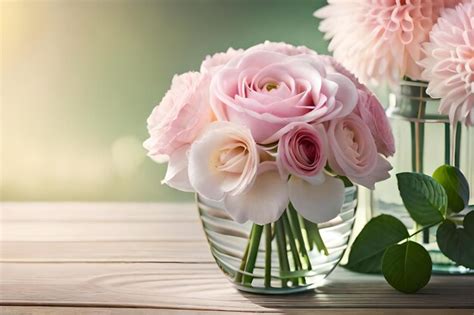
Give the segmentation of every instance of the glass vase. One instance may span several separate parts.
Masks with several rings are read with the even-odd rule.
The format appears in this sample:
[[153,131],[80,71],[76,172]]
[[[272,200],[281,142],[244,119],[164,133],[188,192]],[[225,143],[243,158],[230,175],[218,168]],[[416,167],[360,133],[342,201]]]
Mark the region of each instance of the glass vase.
[[[402,172],[418,172],[431,175],[436,168],[444,164],[449,164],[460,168],[470,184],[471,188],[469,204],[474,204],[474,137],[473,130],[458,123],[456,126],[451,125],[447,116],[438,114],[439,100],[431,98],[426,92],[427,82],[402,80],[399,91],[389,94],[389,106],[387,111],[395,138],[396,148],[396,155],[389,160],[393,166],[390,179],[376,184],[376,188],[372,193],[370,206],[373,217],[383,213],[392,215],[400,219],[411,231],[417,228],[404,206],[398,192],[397,182],[395,174]],[[455,264],[439,251],[436,241],[436,226],[417,235],[419,241],[430,253],[433,263],[433,273],[465,273],[474,271]],[[459,214],[456,221],[461,224],[465,214],[473,208],[468,208]]]
[[328,222],[317,224],[307,221],[297,214],[291,207],[284,212],[280,219],[274,223],[263,226],[251,223],[241,224],[235,222],[219,204],[202,198],[198,194],[197,201],[201,221],[213,256],[217,264],[231,282],[240,290],[254,293],[269,294],[286,294],[300,292],[313,289],[322,284],[323,280],[336,266],[342,257],[347,246],[354,222],[357,203],[357,187],[346,187],[344,206],[339,215]]

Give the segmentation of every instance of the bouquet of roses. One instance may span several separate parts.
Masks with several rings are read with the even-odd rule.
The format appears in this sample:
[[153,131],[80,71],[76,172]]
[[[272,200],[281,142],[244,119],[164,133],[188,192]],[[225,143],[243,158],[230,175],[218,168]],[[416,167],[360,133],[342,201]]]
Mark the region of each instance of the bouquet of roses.
[[[205,58],[199,72],[190,72],[174,77],[170,89],[148,119],[149,138],[144,145],[153,161],[169,163],[163,183],[180,190],[197,193],[199,199],[217,204],[239,223],[250,221],[254,223],[249,243],[259,242],[263,224],[267,225],[272,236],[272,223],[283,225],[288,212],[292,211],[290,218],[296,214],[301,220],[292,222],[296,225],[303,221],[309,224],[329,221],[340,213],[344,200],[345,186],[359,184],[373,189],[375,183],[388,178],[391,165],[385,158],[394,154],[394,139],[383,108],[375,96],[348,71],[330,57],[322,56],[303,46],[297,47],[283,43],[266,42],[244,50],[230,50]],[[287,228],[286,239],[300,240],[299,251],[304,250],[300,233],[290,234]],[[243,269],[249,263],[243,260]]]

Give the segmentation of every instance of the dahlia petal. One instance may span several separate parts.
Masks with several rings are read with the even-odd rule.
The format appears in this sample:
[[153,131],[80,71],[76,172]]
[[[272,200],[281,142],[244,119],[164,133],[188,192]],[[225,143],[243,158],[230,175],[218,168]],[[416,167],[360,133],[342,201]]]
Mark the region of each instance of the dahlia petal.
[[[459,121],[467,125],[471,124],[471,120],[473,108],[471,99],[474,97],[474,89],[470,88],[474,78],[474,64],[472,57],[474,49],[474,3],[467,1],[456,6],[455,9],[449,9],[443,10],[440,18],[430,34],[430,44],[425,46],[426,58],[419,63],[425,67],[423,74],[423,78],[429,82],[427,93],[433,97],[441,98],[439,113],[448,114],[451,122],[455,123]],[[453,5],[458,1],[453,1],[449,4]]]

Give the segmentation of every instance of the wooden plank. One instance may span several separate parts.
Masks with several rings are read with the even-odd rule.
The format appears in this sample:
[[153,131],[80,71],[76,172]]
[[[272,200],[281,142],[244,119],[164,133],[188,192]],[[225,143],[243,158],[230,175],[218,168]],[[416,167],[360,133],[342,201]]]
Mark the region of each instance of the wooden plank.
[[[398,314],[403,308],[408,311],[427,307],[432,312],[451,312],[455,309],[463,314],[474,307],[474,277],[465,276],[447,277],[433,277],[429,285],[417,295],[400,294],[389,287],[381,276],[359,275],[338,268],[325,285],[311,293],[288,296],[264,296],[241,293],[235,290],[214,263],[208,249],[194,204],[96,203],[2,203],[0,207],[1,222],[0,269],[0,304],[11,305],[0,309],[2,315],[4,309],[14,315],[33,310],[31,314],[133,314],[128,311],[144,311],[136,314],[156,314],[156,307],[160,315],[164,311],[172,313],[181,309],[197,312],[268,312],[272,313],[291,312],[313,313],[312,309],[338,312],[345,311],[355,314],[372,314],[366,308],[374,308]],[[22,305],[20,310],[13,305]]]
[[0,203],[2,225],[0,240],[5,242],[20,241],[58,242],[99,241],[189,241],[203,240],[204,236],[196,208],[193,203],[173,204],[141,203],[123,204],[115,203]]
[[1,241],[92,241],[188,241],[201,240],[205,237],[201,225],[198,221],[194,222],[177,222],[173,223],[160,221],[128,222],[124,221],[98,222],[63,222],[59,221],[47,222],[22,222],[15,221],[2,223]]
[[225,278],[215,264],[175,264],[109,263],[103,264],[87,263],[1,263],[0,304],[7,305],[43,305],[105,307],[133,307],[193,310],[274,312],[280,310],[323,308],[413,308],[440,309],[474,309],[474,277],[465,276],[449,277],[434,276],[428,286],[416,295],[409,295],[398,293],[388,286],[382,277],[356,274],[340,269],[331,276],[324,285],[313,292],[303,294],[286,296],[264,296],[237,292]]
[[198,240],[188,241],[183,242],[175,241],[161,241],[139,242],[130,241],[116,242],[97,241],[81,242],[19,242],[15,241],[11,242],[2,242],[0,246],[0,262],[169,262],[181,262],[212,263],[214,262],[206,241],[202,239]]
[[[175,314],[182,314],[184,311],[168,309],[166,310],[161,309],[123,308],[70,307],[56,307],[34,306],[0,306],[0,314],[11,315],[152,315]],[[403,309],[321,309],[317,311],[317,315],[333,315],[337,314],[348,315],[377,315],[382,313],[385,315],[397,315],[404,313],[422,315],[446,315],[446,309],[436,310]],[[299,315],[310,314],[315,314],[315,310],[278,310],[268,314],[284,314],[288,312]],[[448,311],[450,315],[472,315],[472,310],[466,309],[452,309]],[[220,314],[220,311],[194,311],[191,313],[200,315],[207,314]],[[238,314],[242,314],[242,312],[225,312],[226,315]]]
[[67,221],[82,222],[86,221],[103,222],[112,222],[116,221],[123,222],[144,221],[177,222],[189,221],[192,222],[198,221],[198,210],[194,203],[121,203],[107,202],[101,203],[79,202],[4,202],[0,204],[0,218],[2,222],[13,221],[29,221],[36,222]]
[[176,204],[136,203],[41,203],[0,203],[2,224],[0,235],[2,242],[0,249],[0,261],[19,262],[33,261],[42,262],[196,262],[208,263],[213,262],[201,225],[195,205],[191,203]]

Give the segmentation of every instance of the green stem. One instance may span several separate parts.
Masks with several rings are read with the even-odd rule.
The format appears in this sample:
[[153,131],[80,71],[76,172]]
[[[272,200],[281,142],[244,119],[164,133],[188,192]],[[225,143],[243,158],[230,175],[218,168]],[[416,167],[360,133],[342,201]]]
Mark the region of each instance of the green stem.
[[314,247],[314,243],[312,242],[313,238],[312,239],[311,233],[308,232],[308,227],[305,225],[303,217],[299,215],[298,218],[298,220],[302,229],[303,229],[305,233],[304,236],[307,236],[304,238],[305,246],[305,247],[312,251]]
[[[290,250],[291,250],[294,262],[295,271],[300,270],[302,270],[302,266],[297,246],[296,247],[295,237],[293,234],[289,221],[287,212],[284,212],[282,216],[285,231],[288,238],[288,241],[290,245]],[[305,280],[302,276],[302,278],[296,278],[300,283],[305,284]]]
[[311,233],[317,248],[319,252],[323,252],[327,257],[329,255],[328,251],[320,234],[318,226],[314,223],[307,220],[305,220],[305,224],[309,225]]
[[[255,232],[251,235],[250,240],[250,248],[245,267],[245,272],[250,273],[252,273],[254,269],[257,256],[262,233],[263,229],[263,226],[255,224],[252,226],[254,227],[253,232]],[[249,275],[245,274],[243,276],[243,283],[246,284],[251,284],[253,277]]]
[[450,164],[450,160],[451,140],[450,125],[449,123],[445,123],[445,146],[444,150],[445,154],[444,158],[445,164]]
[[301,227],[299,222],[298,215],[295,209],[291,203],[290,203],[288,208],[289,218],[290,225],[294,235],[295,235],[298,241],[299,245],[299,251],[304,260],[306,264],[305,268],[308,269],[312,269],[311,263],[306,248],[305,242],[303,236]]
[[455,142],[455,151],[454,155],[455,157],[454,162],[454,166],[458,168],[459,168],[460,164],[460,159],[461,141],[461,137],[462,127],[460,123],[457,123],[456,129]]
[[[288,259],[286,242],[284,228],[283,223],[281,218],[275,222],[275,233],[277,241],[277,245],[278,253],[280,268],[280,274],[282,275],[288,272],[289,270],[289,263]],[[287,287],[287,279],[281,279],[282,283],[282,287]]]
[[265,271],[264,284],[266,288],[272,287],[271,286],[271,268],[272,246],[272,225],[270,224],[266,224],[264,228],[265,230]]
[[242,271],[246,270],[245,269],[247,259],[250,248],[250,247],[252,236],[254,233],[255,226],[252,226],[249,236],[249,237],[241,262],[238,273],[237,274],[235,278],[236,283],[240,283],[242,280],[243,275]]
[[300,222],[301,226],[303,226],[306,233],[308,245],[309,250],[311,251],[313,250],[315,241],[313,237],[313,233],[310,231],[310,227],[306,222],[307,220],[300,216]]
[[430,228],[435,226],[441,223],[443,221],[438,221],[438,222],[425,226],[415,232],[408,236],[410,237],[407,238],[410,238],[421,232],[423,232],[429,229]]

